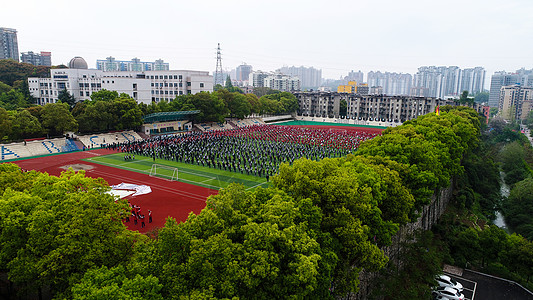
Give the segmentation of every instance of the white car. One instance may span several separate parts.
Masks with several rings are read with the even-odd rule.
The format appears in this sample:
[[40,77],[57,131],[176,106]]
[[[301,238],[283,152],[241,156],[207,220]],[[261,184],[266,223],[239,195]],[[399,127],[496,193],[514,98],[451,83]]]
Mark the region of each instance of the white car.
[[439,287],[433,291],[432,293],[433,297],[437,298],[440,296],[446,299],[455,300],[463,300],[465,299],[463,294],[457,290],[453,288],[449,287]]
[[461,292],[463,291],[463,287],[461,283],[458,282],[449,276],[445,275],[439,275],[435,277],[435,279],[437,282],[439,287],[451,287]]

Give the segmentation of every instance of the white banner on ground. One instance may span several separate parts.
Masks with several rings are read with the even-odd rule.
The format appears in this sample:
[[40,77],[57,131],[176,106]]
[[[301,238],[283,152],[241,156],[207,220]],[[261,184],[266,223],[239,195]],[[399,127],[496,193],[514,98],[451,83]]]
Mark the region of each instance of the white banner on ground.
[[117,185],[113,185],[110,187],[114,190],[133,190],[136,192],[131,196],[136,196],[151,193],[152,191],[150,187],[150,186],[145,185],[141,185],[125,183],[121,183]]

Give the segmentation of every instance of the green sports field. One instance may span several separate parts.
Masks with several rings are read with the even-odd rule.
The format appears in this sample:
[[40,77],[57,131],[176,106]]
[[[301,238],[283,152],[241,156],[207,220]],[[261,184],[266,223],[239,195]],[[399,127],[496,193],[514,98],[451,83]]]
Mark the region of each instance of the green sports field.
[[136,155],[134,160],[124,161],[125,153],[118,153],[90,158],[85,160],[93,163],[100,164],[117,168],[146,174],[150,174],[154,172],[153,166],[155,163],[157,171],[153,175],[171,180],[175,180],[175,171],[177,167],[177,173],[178,181],[217,190],[226,187],[232,183],[239,183],[243,185],[248,189],[253,189],[259,186],[265,187],[269,184],[265,178],[201,166],[160,159],[153,160],[152,158],[144,156]]

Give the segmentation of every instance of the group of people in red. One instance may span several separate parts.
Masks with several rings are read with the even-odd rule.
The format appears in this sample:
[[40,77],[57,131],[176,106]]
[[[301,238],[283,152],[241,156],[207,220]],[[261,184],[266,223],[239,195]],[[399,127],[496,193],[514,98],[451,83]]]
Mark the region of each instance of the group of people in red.
[[[141,226],[142,229],[146,226],[145,221],[145,215],[141,213],[141,207],[137,205],[133,204],[133,206],[130,202],[131,212],[131,216],[135,225],[137,225],[140,220]],[[152,224],[152,211],[148,209],[148,222]],[[130,221],[129,216],[125,218],[125,222],[129,222]]]

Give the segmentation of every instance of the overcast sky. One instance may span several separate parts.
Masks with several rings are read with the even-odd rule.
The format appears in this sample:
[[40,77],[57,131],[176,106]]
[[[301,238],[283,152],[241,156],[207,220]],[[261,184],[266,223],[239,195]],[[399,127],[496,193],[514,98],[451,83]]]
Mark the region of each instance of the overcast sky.
[[73,56],[82,56],[91,68],[96,68],[96,60],[112,56],[119,60],[129,60],[136,57],[144,61],[153,61],[160,58],[169,63],[171,69],[189,69],[213,72],[216,66],[216,44],[221,43],[223,68],[229,70],[244,62],[253,66],[254,70],[272,71],[283,66],[304,66],[322,69],[323,77],[336,79],[352,70],[362,70],[365,74],[369,71],[382,71],[416,73],[418,67],[428,65],[470,67],[483,66],[487,71],[486,83],[496,70],[514,71],[522,67],[533,69],[533,0],[448,0],[444,1],[424,0],[354,0],[302,1],[280,0],[259,1],[251,0],[221,0],[131,1],[97,0],[90,1],[31,0],[27,1],[3,1],[0,10],[0,27],[15,28],[18,32],[19,51],[52,51],[52,64],[67,64]]

